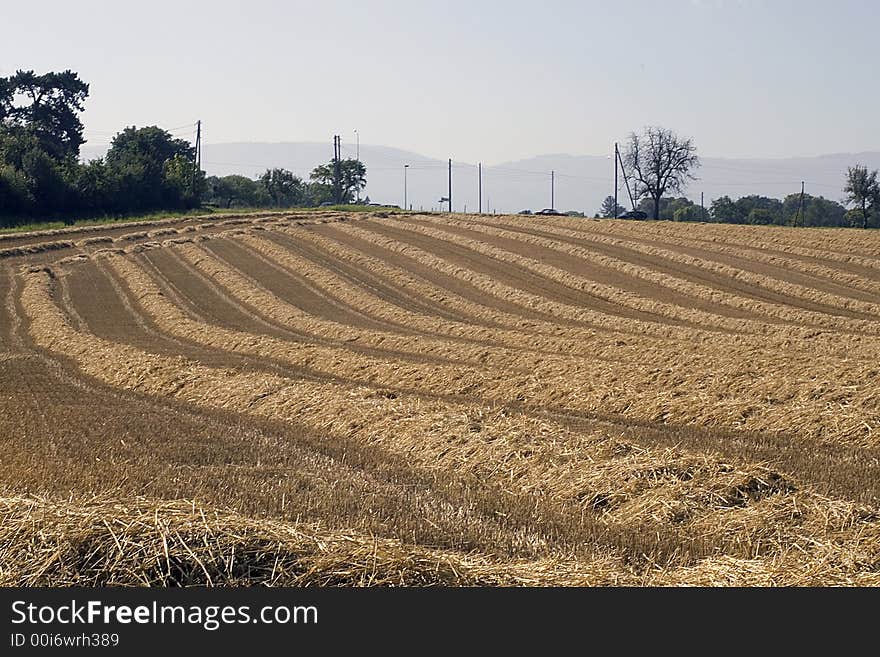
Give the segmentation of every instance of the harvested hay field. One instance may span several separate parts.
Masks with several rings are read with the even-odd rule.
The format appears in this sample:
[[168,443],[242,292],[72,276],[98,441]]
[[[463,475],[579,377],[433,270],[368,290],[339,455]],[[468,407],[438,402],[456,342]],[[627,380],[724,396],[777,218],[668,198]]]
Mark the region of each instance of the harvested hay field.
[[0,585],[125,586],[223,585],[452,586],[880,585],[880,235],[866,232],[507,216],[270,213],[14,237],[0,256]]

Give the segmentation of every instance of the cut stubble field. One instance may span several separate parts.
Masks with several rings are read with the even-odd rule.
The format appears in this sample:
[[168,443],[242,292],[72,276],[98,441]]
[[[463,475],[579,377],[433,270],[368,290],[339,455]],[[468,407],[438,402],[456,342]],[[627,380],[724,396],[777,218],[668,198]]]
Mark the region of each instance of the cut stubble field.
[[868,232],[505,216],[291,212],[174,220],[165,224],[17,235],[0,252],[0,573],[2,585],[880,585],[880,235]]

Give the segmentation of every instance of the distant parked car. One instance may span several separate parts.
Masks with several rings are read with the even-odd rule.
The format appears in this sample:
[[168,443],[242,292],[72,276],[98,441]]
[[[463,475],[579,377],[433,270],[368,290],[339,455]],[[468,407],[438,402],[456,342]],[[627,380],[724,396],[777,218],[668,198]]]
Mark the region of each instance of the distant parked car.
[[563,213],[554,209],[550,208],[546,208],[534,213],[538,215],[551,216],[563,216]]
[[331,201],[326,201],[319,204],[319,207],[324,207],[336,205],[335,202]]
[[639,210],[634,210],[625,213],[618,218],[627,219],[646,219],[648,215],[644,212]]
[[528,209],[525,209],[520,211],[516,214],[523,215],[532,215],[533,213],[532,211]]

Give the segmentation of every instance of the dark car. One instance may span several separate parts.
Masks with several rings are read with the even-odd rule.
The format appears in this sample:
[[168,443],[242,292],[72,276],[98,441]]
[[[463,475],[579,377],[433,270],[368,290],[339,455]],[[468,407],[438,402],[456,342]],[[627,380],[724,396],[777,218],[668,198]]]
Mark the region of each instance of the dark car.
[[533,213],[532,211],[528,209],[525,209],[518,212],[519,215],[532,215]]
[[627,219],[646,219],[648,215],[644,212],[639,210],[634,210],[625,213],[618,218]]
[[545,208],[535,213],[536,215],[553,216],[563,216],[563,213],[554,209],[550,208]]

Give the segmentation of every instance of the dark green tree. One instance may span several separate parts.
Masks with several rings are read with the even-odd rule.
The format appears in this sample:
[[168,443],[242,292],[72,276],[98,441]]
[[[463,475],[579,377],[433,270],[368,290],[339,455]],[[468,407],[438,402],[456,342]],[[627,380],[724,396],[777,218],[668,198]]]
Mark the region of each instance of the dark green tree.
[[200,179],[193,167],[194,150],[188,141],[173,138],[168,132],[155,126],[141,128],[129,127],[115,136],[105,159],[108,174],[115,179],[113,184],[119,189],[114,209],[122,211],[139,211],[159,209],[189,207],[198,196]]
[[727,223],[740,224],[745,223],[746,217],[741,210],[729,196],[723,196],[712,201],[710,207],[710,214],[713,220],[720,223]]
[[626,212],[625,208],[617,203],[616,208],[617,210],[615,214],[615,200],[613,196],[609,195],[604,200],[597,216],[608,218],[618,217]]
[[163,183],[165,188],[170,195],[171,202],[176,205],[188,208],[198,207],[200,200],[205,188],[205,175],[203,171],[196,171],[191,161],[180,153],[165,161],[163,169]]
[[240,175],[230,175],[222,177],[213,176],[207,179],[205,200],[230,209],[233,205],[241,207],[257,207],[261,205],[268,205],[269,198],[267,193],[263,191],[257,181]]
[[303,205],[306,197],[306,188],[303,181],[288,170],[281,168],[268,169],[259,179],[259,184],[271,200],[272,205],[276,207],[290,207]]
[[31,71],[18,70],[12,77],[0,78],[0,129],[9,132],[23,132],[36,138],[42,150],[52,159],[75,161],[83,142],[83,126],[78,115],[83,109],[83,104],[89,93],[89,85],[79,79],[78,74],[69,70],[59,73],[54,72],[38,75]]
[[806,194],[802,198],[799,192],[786,196],[782,203],[782,218],[779,223],[783,225],[795,225],[802,226],[825,227],[840,227],[848,225],[845,207],[835,201]]
[[30,193],[27,179],[21,171],[10,165],[0,163],[0,226],[5,227],[13,225],[13,220],[16,216],[28,214],[32,209],[34,200]]
[[869,172],[866,166],[858,165],[848,168],[844,190],[847,203],[852,204],[860,211],[862,228],[868,228],[869,222],[873,209],[880,206],[880,183],[878,183],[878,170]]
[[0,204],[0,212],[8,216],[43,214],[63,209],[66,202],[70,200],[70,190],[65,174],[77,166],[69,160],[60,161],[51,157],[43,148],[35,135],[20,128],[15,129],[0,131],[0,163],[7,171],[4,175],[4,202]]
[[673,212],[672,220],[677,221],[699,222],[708,220],[708,212],[705,212],[701,207],[694,204],[684,206],[680,206]]
[[97,215],[106,212],[108,208],[113,206],[118,191],[114,185],[114,179],[108,174],[106,164],[99,159],[79,166],[75,168],[72,185],[77,201],[77,209],[88,214]]
[[[693,206],[693,202],[686,198],[682,197],[674,198],[664,197],[659,200],[659,210],[657,218],[661,220],[674,220],[675,214],[679,209],[686,208]],[[654,216],[655,202],[651,197],[646,197],[641,199],[636,208],[649,216]]]
[[776,223],[776,216],[769,208],[755,207],[749,211],[746,220],[748,224],[757,225],[770,225]]
[[[334,195],[333,200],[337,203],[352,203],[357,193],[364,189],[366,185],[366,169],[363,163],[355,159],[339,160],[338,175],[334,161],[317,167],[310,173],[310,180],[331,190]],[[334,196],[338,189],[338,197]]]

